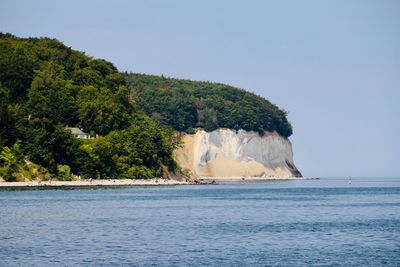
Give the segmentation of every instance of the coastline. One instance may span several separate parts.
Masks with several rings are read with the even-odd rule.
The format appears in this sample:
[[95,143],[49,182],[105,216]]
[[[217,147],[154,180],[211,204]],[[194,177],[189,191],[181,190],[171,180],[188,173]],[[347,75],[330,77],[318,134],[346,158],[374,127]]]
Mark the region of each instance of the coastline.
[[18,188],[31,187],[33,188],[38,187],[42,188],[49,187],[99,187],[104,186],[108,187],[113,186],[162,186],[185,185],[217,184],[218,182],[259,181],[296,180],[319,179],[317,178],[295,177],[247,177],[235,176],[233,177],[198,177],[195,179],[179,180],[159,178],[145,179],[110,179],[63,181],[38,181],[16,182],[10,182],[0,181],[0,188]]
[[220,181],[264,181],[283,180],[296,180],[309,179],[311,178],[301,177],[246,177],[242,176],[222,177],[206,177],[200,176],[202,177],[197,177],[198,180],[203,181],[213,181],[211,180]]
[[0,182],[0,188],[29,187],[72,187],[105,186],[151,186],[174,185],[185,185],[196,184],[193,182],[184,180],[180,181],[176,180],[159,178],[155,178],[151,179],[110,179],[88,180],[64,181],[39,181],[17,182]]

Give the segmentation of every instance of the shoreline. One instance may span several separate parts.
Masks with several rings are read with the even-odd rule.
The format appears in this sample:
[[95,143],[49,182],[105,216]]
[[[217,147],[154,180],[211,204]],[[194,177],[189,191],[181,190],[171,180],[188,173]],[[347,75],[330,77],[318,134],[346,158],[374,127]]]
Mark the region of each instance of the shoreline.
[[196,184],[189,181],[181,181],[168,179],[158,178],[154,178],[152,179],[110,179],[88,180],[64,181],[39,181],[17,182],[0,182],[0,188],[8,188],[31,187],[75,187],[104,186],[151,186],[174,185],[185,185]]
[[108,187],[113,186],[163,186],[186,185],[197,185],[218,184],[218,182],[226,182],[233,181],[231,182],[248,181],[275,181],[300,180],[315,179],[317,178],[295,177],[287,177],[283,178],[279,177],[244,177],[239,176],[235,177],[197,177],[196,179],[186,180],[177,180],[160,178],[144,179],[102,179],[67,181],[38,181],[16,182],[10,182],[0,181],[0,188],[35,188],[58,187],[100,187],[104,186]]
[[203,181],[210,181],[215,180],[216,182],[219,181],[263,181],[288,180],[299,180],[314,179],[316,178],[298,177],[251,177],[237,176],[234,176],[230,177],[197,177],[198,180]]

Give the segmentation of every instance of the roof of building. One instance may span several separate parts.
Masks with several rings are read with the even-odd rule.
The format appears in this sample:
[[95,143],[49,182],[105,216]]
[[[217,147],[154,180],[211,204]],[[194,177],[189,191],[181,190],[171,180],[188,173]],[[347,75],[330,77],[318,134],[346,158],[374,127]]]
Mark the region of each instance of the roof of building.
[[66,127],[66,129],[70,130],[72,134],[77,135],[86,135],[88,134],[84,132],[80,129],[76,127]]

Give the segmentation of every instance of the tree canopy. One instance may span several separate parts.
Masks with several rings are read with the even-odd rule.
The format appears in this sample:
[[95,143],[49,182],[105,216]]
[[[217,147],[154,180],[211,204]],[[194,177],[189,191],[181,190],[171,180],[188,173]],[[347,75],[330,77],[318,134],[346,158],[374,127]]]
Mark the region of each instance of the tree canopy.
[[131,95],[139,107],[145,111],[147,115],[160,122],[172,125],[177,131],[189,131],[193,128],[203,128],[209,132],[218,128],[225,128],[251,130],[261,133],[265,131],[275,131],[286,138],[292,134],[292,127],[287,119],[285,111],[261,97],[247,91],[223,84],[207,82],[200,82],[187,80],[167,78],[160,76],[128,73],[124,73],[127,85]]
[[[31,176],[25,172],[40,169],[42,173],[47,171],[49,175],[39,175],[36,170],[37,177],[70,177],[70,172],[92,178],[147,178],[162,175],[165,168],[175,169],[176,165],[172,158],[172,145],[169,141],[173,132],[166,127],[159,125],[141,111],[129,98],[124,76],[110,63],[101,59],[94,59],[81,52],[73,50],[55,39],[43,38],[18,38],[10,34],[0,34],[0,154],[0,176],[7,180],[16,180]],[[86,140],[77,139],[66,129],[66,125],[80,128],[98,138]],[[40,166],[30,169],[26,166]]]

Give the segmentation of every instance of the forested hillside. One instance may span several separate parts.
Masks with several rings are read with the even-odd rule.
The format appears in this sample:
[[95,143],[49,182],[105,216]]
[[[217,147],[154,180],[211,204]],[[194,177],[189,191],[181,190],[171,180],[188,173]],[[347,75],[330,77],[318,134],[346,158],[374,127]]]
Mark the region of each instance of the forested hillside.
[[[292,129],[285,112],[265,99],[246,91],[222,84],[173,79],[163,77],[140,74],[120,73],[111,63],[101,59],[95,59],[68,47],[55,39],[43,38],[19,38],[12,35],[0,33],[0,178],[9,181],[32,179],[73,179],[72,173],[87,178],[148,178],[162,175],[177,168],[172,156],[173,149],[179,144],[175,131],[193,132],[194,128],[201,127],[208,131],[223,127],[258,131],[261,135],[265,131],[275,131],[286,138],[292,134]],[[85,132],[94,138],[80,139],[73,135],[71,127]]]
[[[87,178],[143,178],[161,176],[163,169],[176,167],[172,157],[173,144],[170,140],[173,130],[165,126],[162,127],[144,114],[130,101],[124,78],[111,63],[104,60],[88,57],[83,52],[75,51],[55,39],[43,38],[18,38],[10,34],[0,34],[0,177],[8,181],[36,178],[47,179],[53,176],[63,179],[72,179],[71,172]],[[78,127],[94,136],[99,135],[94,139],[77,139],[64,127]]]
[[159,122],[171,125],[177,130],[190,132],[195,128],[199,127],[209,131],[219,128],[241,129],[257,131],[261,134],[265,131],[275,131],[286,138],[292,134],[292,128],[286,117],[286,112],[271,104],[268,100],[244,90],[232,87],[228,85],[208,82],[200,82],[187,80],[166,78],[162,76],[157,76],[141,74],[124,73],[131,96],[135,100],[139,107],[145,111],[148,115]]

